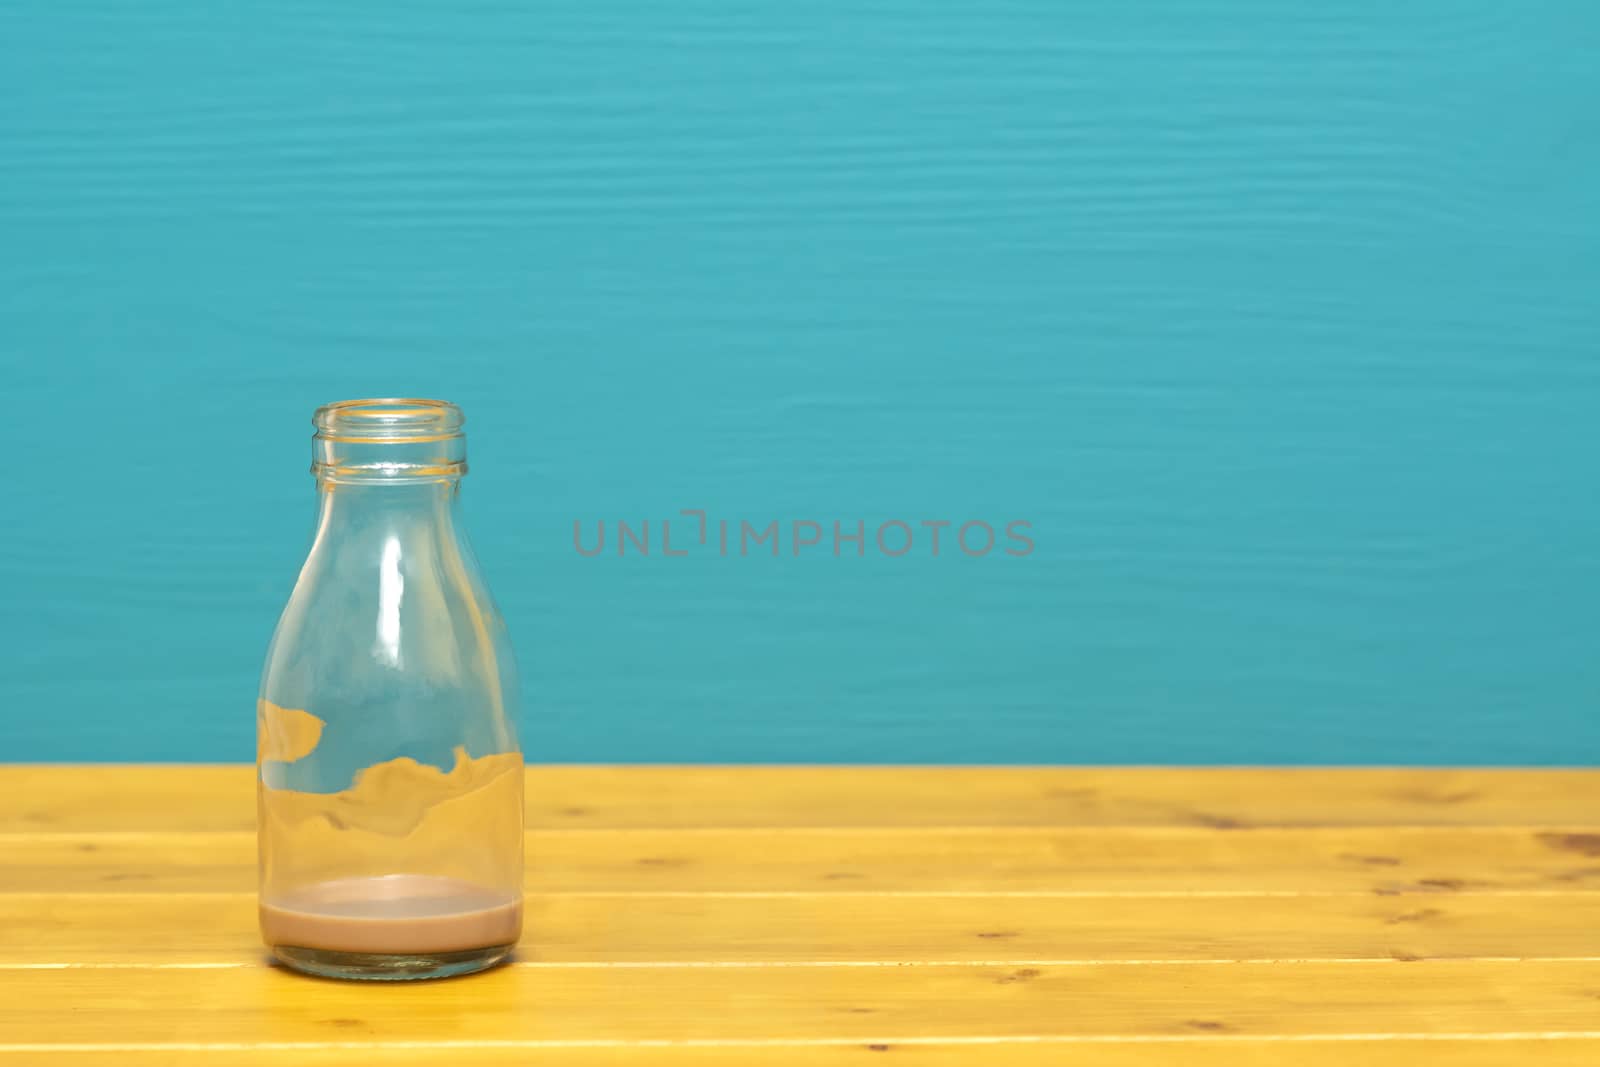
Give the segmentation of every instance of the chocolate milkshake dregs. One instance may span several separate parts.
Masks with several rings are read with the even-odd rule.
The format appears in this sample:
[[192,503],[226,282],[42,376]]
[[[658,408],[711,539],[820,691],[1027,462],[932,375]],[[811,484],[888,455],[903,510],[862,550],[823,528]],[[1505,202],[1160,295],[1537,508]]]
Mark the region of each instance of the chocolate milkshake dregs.
[[314,541],[269,647],[257,708],[260,917],[263,938],[274,957],[291,968],[328,977],[375,979],[437,978],[484,969],[507,957],[520,934],[522,918],[523,760],[516,740],[517,678],[507,635],[466,539],[457,502],[466,467],[461,412],[453,405],[435,400],[379,399],[337,402],[315,412],[314,462],[319,504]]

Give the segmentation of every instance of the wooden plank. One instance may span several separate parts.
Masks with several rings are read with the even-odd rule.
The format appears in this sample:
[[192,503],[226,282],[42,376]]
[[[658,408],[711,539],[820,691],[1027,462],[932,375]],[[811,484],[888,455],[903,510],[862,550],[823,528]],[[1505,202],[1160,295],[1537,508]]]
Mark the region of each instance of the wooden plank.
[[[1215,828],[1378,825],[1578,827],[1600,825],[1600,770],[1514,770],[1318,769],[539,766],[528,771],[528,825],[535,828],[1046,826],[1195,826]],[[251,830],[255,819],[252,768],[246,766],[12,765],[0,769],[0,831]]]
[[[530,896],[520,961],[534,966],[589,963],[699,965],[734,963],[1065,961],[1410,960],[1422,958],[1600,958],[1600,893],[1530,897],[1454,895],[1428,899],[1355,895],[1312,897],[1004,897],[968,895],[622,896]],[[0,967],[95,964],[247,965],[262,958],[253,894],[113,895],[0,894]]]
[[[977,1044],[930,1040],[897,1043],[856,1041],[801,1044],[688,1045],[465,1047],[330,1046],[209,1047],[162,1046],[131,1050],[124,1046],[46,1052],[34,1044],[12,1054],[20,1062],[37,1062],[53,1067],[162,1067],[225,1063],[256,1067],[433,1067],[441,1063],[470,1067],[650,1067],[800,1067],[908,1063],[918,1067],[1057,1067],[1064,1063],[1091,1063],[1098,1067],[1278,1067],[1349,1067],[1353,1062],[1368,1067],[1505,1067],[1509,1064],[1537,1064],[1541,1067],[1593,1067],[1600,1059],[1600,1038],[1535,1036],[1327,1038],[1286,1040],[1235,1035],[1208,1037],[1199,1035],[1152,1042],[1129,1042],[1067,1039],[1039,1042],[994,1041]],[[873,1058],[883,1051],[896,1054],[893,1061]]]
[[[1415,893],[1600,889],[1600,832],[1443,827],[1418,829],[1362,828],[1223,830],[1176,828],[1074,828],[784,830],[782,848],[771,848],[770,830],[531,831],[527,836],[526,885],[530,892],[869,891],[1235,892],[1239,891]],[[0,848],[0,891],[147,892],[255,889],[256,837],[251,832],[199,834],[161,833],[6,834]]]
[[111,1044],[309,1042],[558,1042],[793,1040],[895,1044],[910,1038],[1158,1038],[1229,1035],[1580,1033],[1600,1038],[1600,962],[1433,962],[1220,964],[1074,967],[1016,966],[713,968],[590,967],[502,969],[459,982],[370,985],[309,980],[276,969],[0,971],[0,1051],[51,1043]]

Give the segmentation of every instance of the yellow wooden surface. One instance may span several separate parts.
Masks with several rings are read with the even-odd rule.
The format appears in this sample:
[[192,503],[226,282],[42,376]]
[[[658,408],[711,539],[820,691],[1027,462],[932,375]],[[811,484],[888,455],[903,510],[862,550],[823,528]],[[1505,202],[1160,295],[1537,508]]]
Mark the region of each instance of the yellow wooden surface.
[[1065,769],[542,768],[529,771],[528,926],[516,963],[486,975],[441,982],[375,986],[308,980],[265,965],[254,930],[251,770],[247,767],[1,767],[0,772],[0,1059],[27,1064],[643,1064],[828,1063],[1197,1065],[1600,1064],[1600,772]]

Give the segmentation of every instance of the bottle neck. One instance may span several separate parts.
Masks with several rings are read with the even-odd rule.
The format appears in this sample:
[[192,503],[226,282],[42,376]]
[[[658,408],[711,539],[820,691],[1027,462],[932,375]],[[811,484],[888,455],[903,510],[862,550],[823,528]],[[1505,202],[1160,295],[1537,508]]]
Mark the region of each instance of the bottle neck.
[[443,401],[402,398],[346,401],[324,406],[314,416],[313,465],[320,497],[317,543],[335,539],[358,551],[370,541],[382,546],[409,545],[412,552],[438,551],[455,541],[454,516],[460,481],[467,467],[460,409]]

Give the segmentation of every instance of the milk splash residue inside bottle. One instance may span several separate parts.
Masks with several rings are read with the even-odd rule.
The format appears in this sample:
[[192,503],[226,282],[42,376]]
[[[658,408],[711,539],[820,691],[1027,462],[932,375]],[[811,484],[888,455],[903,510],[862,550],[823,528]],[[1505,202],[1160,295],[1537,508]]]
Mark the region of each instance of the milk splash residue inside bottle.
[[[364,769],[348,789],[330,794],[262,787],[260,831],[274,842],[274,863],[263,884],[260,914],[263,935],[269,943],[349,953],[450,953],[515,942],[521,928],[521,895],[491,888],[507,884],[506,856],[520,857],[520,820],[522,757],[512,752],[473,758],[457,746],[454,766],[448,772],[404,756]],[[321,736],[323,722],[302,709],[282,709],[260,701],[262,759],[289,763],[311,754]],[[409,856],[431,856],[429,873],[406,873]]]

